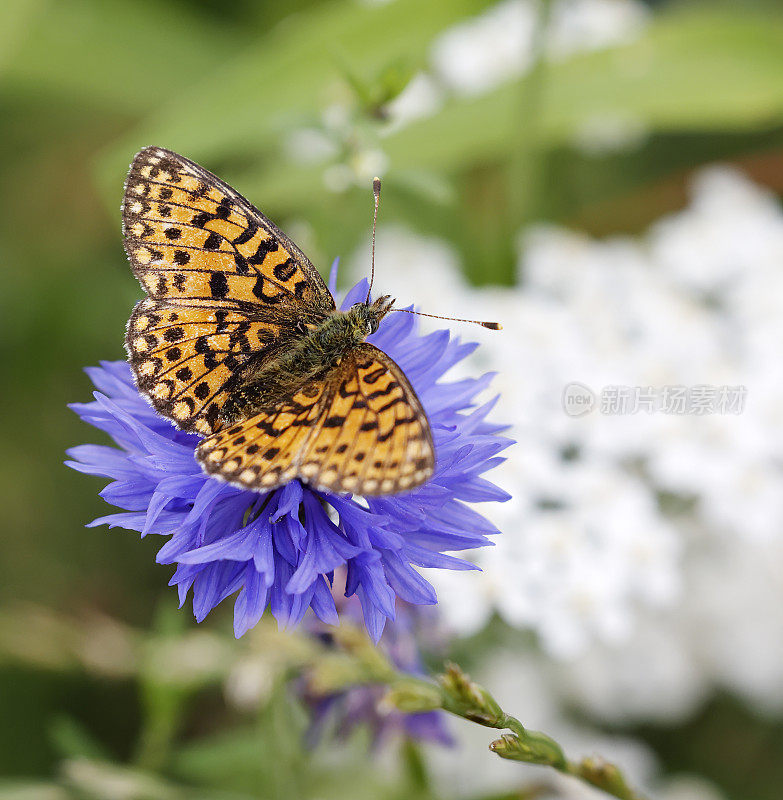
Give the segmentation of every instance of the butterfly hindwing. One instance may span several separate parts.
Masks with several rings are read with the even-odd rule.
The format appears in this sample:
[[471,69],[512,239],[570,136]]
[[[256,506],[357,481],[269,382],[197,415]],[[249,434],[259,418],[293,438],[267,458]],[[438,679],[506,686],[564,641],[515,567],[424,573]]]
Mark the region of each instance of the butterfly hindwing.
[[329,399],[323,409],[317,434],[309,440],[299,468],[300,477],[331,491],[348,491],[363,495],[388,494],[412,489],[428,480],[432,475],[434,464],[434,448],[427,418],[419,400],[401,368],[387,355],[372,345],[363,342],[346,355],[331,375]]
[[317,426],[328,387],[324,382],[312,382],[304,387],[291,398],[211,436],[202,441],[195,452],[205,471],[231,482],[250,488],[265,490],[280,486],[297,477],[299,461],[307,441]]
[[390,494],[415,488],[431,478],[434,465],[434,449],[427,419],[419,400],[399,366],[386,354],[369,344],[361,344],[348,353],[321,383],[311,383],[292,398],[202,442],[197,451],[197,457],[209,473],[250,488],[272,489],[297,477],[320,489],[366,495]]

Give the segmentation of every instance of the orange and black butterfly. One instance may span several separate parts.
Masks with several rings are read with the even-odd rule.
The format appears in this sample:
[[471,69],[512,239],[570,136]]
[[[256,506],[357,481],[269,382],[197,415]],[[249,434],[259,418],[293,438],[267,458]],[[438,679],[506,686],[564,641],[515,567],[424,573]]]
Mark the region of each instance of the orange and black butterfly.
[[206,472],[245,488],[267,491],[297,478],[321,490],[383,496],[413,489],[432,477],[435,458],[432,436],[425,411],[401,368],[386,354],[364,341],[393,307],[388,295],[340,312],[322,277],[301,250],[241,195],[211,173],[174,152],[150,146],[137,153],[126,181],[123,205],[124,243],[132,268],[148,296],[137,304],[127,326],[126,346],[139,388],[157,410],[183,429],[205,436],[195,453]]

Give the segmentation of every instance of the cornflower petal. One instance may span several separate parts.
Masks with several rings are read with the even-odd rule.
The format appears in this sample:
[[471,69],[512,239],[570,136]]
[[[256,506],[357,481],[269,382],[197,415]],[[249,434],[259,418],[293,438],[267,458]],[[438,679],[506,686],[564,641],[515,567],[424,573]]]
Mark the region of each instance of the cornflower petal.
[[[176,586],[181,606],[191,593],[194,615],[199,622],[218,604],[235,592],[234,627],[237,637],[254,627],[268,608],[281,627],[298,625],[309,608],[328,625],[339,621],[331,587],[334,570],[345,568],[347,596],[358,596],[367,630],[378,641],[388,620],[394,619],[397,598],[420,605],[437,603],[436,592],[416,568],[475,569],[473,564],[449,553],[488,545],[496,528],[464,502],[505,501],[509,496],[482,475],[503,460],[498,454],[512,442],[499,434],[504,428],[485,422],[495,401],[476,406],[475,399],[491,382],[491,375],[445,383],[442,376],[477,347],[454,339],[446,329],[419,336],[412,314],[389,314],[369,339],[400,364],[420,397],[431,424],[436,448],[436,468],[430,483],[404,495],[364,499],[316,491],[297,481],[266,494],[248,491],[205,475],[193,454],[200,437],[180,431],[154,412],[135,387],[131,370],[125,362],[106,362],[86,370],[96,389],[93,401],[70,406],[84,421],[108,433],[117,447],[82,445],[69,449],[67,465],[78,471],[111,479],[100,495],[123,512],[100,517],[92,522],[167,537],[156,558],[158,563],[177,565],[169,585]],[[369,285],[364,279],[345,294],[343,309],[365,299]],[[336,265],[329,280],[336,280]]]

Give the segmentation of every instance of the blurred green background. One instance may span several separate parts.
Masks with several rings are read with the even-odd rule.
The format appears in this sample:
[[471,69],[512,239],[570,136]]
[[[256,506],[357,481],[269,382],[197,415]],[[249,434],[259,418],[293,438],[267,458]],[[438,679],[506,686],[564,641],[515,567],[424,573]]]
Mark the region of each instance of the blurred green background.
[[[156,608],[173,605],[168,568],[153,564],[157,543],[117,530],[84,530],[84,523],[105,512],[96,482],[61,467],[65,448],[96,437],[65,406],[88,398],[90,387],[81,369],[102,359],[121,359],[124,322],[139,293],[121,248],[119,206],[126,167],[139,147],[155,143],[179,151],[225,178],[287,230],[321,269],[367,242],[371,215],[369,177],[379,165],[384,177],[383,219],[449,240],[459,251],[473,282],[503,284],[513,281],[517,232],[530,220],[553,220],[594,233],[635,232],[685,202],[685,182],[692,169],[718,159],[737,163],[755,180],[783,193],[783,6],[778,2],[650,2],[650,23],[630,42],[551,61],[539,58],[523,76],[476,95],[447,90],[438,109],[406,124],[394,124],[394,103],[412,76],[428,67],[431,44],[444,30],[489,8],[483,0],[360,2],[356,0],[293,0],[289,3],[202,0],[6,0],[0,6],[0,340],[5,407],[0,482],[3,533],[0,590],[0,773],[25,783],[59,776],[63,758],[97,752],[120,763],[132,757],[155,684],[140,682],[131,661],[92,669],[82,656],[83,637],[144,648],[128,629],[193,631],[188,615],[162,619]],[[700,771],[735,798],[777,799],[783,782],[783,723],[756,718],[731,698],[716,698],[686,728],[635,731],[658,752],[665,769]],[[259,790],[258,776],[223,778],[221,770],[268,742],[261,725],[232,745],[236,714],[225,708],[211,666],[187,688],[177,687],[164,703],[194,702],[181,725],[181,750],[173,761],[153,764],[162,782],[127,797],[209,797],[298,796],[283,781]],[[592,120],[632,120],[642,132],[633,148],[586,147],[575,144]],[[316,774],[324,796],[348,791],[323,765]],[[295,142],[303,129],[327,146],[320,161]],[[378,796],[413,796],[405,780],[387,776]],[[179,779],[186,785],[220,785],[213,793],[166,794]],[[223,750],[198,755],[200,737],[221,732]],[[296,749],[297,725],[284,725],[277,750]],[[359,744],[344,778],[366,773]],[[34,784],[29,797],[63,797],[53,785]],[[228,626],[217,616],[205,625],[220,631],[222,649]],[[758,745],[750,762],[734,739]],[[279,712],[265,706],[262,722]]]

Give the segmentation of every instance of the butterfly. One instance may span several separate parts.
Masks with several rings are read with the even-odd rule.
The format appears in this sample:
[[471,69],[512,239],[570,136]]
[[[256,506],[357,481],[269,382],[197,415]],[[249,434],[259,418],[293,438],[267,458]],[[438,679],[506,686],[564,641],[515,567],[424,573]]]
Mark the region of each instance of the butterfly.
[[371,496],[395,494],[423,485],[434,474],[435,454],[431,429],[423,406],[401,368],[385,353],[365,341],[394,305],[387,295],[340,311],[317,269],[291,240],[232,187],[185,157],[160,147],[145,147],[134,157],[125,185],[122,213],[124,243],[131,267],[147,296],[135,306],[127,326],[126,347],[138,387],[157,411],[182,429],[204,436],[194,453],[205,472],[249,490],[268,491],[297,479],[320,490]]

